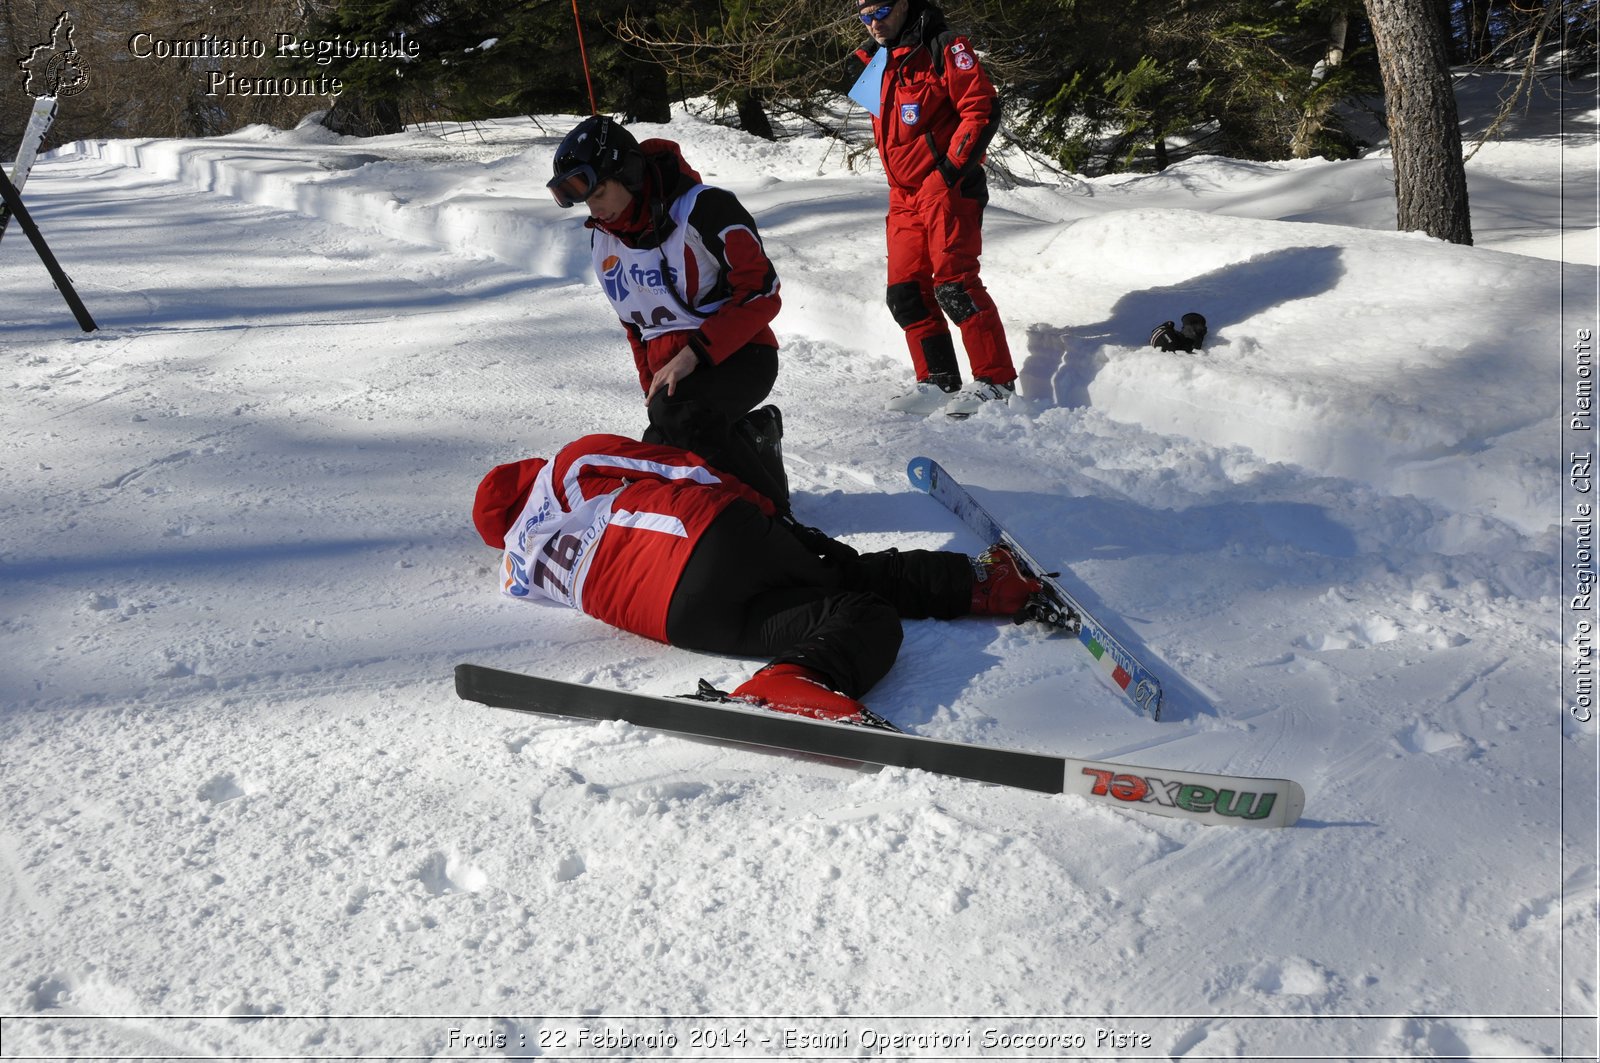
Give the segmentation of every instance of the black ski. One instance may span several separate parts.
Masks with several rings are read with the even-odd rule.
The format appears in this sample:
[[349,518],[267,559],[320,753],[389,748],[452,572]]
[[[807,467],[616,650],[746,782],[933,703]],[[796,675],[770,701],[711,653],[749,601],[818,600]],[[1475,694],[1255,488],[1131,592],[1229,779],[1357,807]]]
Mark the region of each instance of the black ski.
[[616,720],[668,732],[853,761],[924,770],[948,776],[1042,792],[1074,794],[1092,801],[1205,823],[1276,827],[1294,824],[1304,805],[1304,791],[1290,780],[1228,776],[1082,759],[934,739],[875,727],[849,725],[766,711],[736,702],[703,699],[705,694],[675,698],[583,685],[463,663],[456,668],[456,691],[462,699],[521,712],[599,720]]

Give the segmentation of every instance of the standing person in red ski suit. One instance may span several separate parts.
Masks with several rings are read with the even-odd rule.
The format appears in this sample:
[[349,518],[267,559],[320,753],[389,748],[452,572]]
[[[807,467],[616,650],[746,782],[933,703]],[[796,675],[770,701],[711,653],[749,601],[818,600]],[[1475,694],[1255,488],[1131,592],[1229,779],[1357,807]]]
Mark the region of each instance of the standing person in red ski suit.
[[[856,54],[870,69],[879,49],[886,51],[878,84],[857,85],[861,93],[875,93],[879,108],[872,116],[876,145],[889,183],[887,304],[895,321],[904,329],[917,379],[911,391],[890,401],[889,409],[928,415],[940,409],[955,417],[969,416],[990,402],[1006,403],[1015,390],[1016,372],[999,312],[979,276],[982,213],[989,197],[982,159],[1002,117],[997,93],[969,42],[949,28],[940,10],[927,0],[861,0],[857,9],[873,40]],[[973,378],[964,388],[947,319],[959,327]]]
[[558,146],[548,187],[560,207],[586,204],[595,273],[627,334],[650,419],[643,440],[691,449],[735,473],[787,512],[790,495],[781,455],[782,419],[777,406],[755,407],[769,395],[778,371],[777,341],[771,326],[780,306],[778,277],[764,250],[755,222],[732,193],[703,184],[674,142],[655,138],[642,143],[610,116],[593,116],[580,123]]
[[733,692],[735,698],[824,719],[864,720],[861,698],[892,667],[902,640],[901,618],[1016,615],[1041,585],[1023,576],[1005,547],[996,546],[977,563],[961,553],[917,550],[822,556],[777,519],[773,501],[687,450],[592,434],[564,446],[553,459],[531,458],[497,466],[482,479],[476,494],[472,519],[485,544],[504,551],[501,592],[515,599],[542,598],[576,608],[618,628],[684,648],[722,654],[772,657],[771,662]]

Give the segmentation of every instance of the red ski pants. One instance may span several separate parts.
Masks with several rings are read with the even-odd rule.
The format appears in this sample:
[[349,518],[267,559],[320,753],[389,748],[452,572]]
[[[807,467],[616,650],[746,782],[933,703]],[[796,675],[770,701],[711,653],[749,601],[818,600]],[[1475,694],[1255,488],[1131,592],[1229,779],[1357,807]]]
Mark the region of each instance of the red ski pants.
[[953,189],[936,170],[917,189],[907,190],[891,185],[887,221],[888,305],[898,324],[903,328],[918,380],[927,379],[930,372],[955,372],[948,320],[959,327],[973,377],[1004,385],[1017,377],[1000,315],[978,274],[982,244],[981,219],[987,200],[986,180],[981,169]]

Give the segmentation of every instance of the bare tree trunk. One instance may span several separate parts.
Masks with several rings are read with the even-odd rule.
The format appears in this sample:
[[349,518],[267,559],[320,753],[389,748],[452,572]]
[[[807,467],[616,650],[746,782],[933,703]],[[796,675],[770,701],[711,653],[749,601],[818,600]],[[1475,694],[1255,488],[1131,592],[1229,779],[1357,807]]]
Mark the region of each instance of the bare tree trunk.
[[636,122],[664,124],[671,120],[671,96],[668,81],[668,68],[659,63],[636,58],[629,53],[624,75],[619,86],[625,93],[623,104],[624,121],[629,124]]
[[1349,16],[1345,10],[1341,9],[1333,14],[1330,21],[1329,37],[1325,61],[1329,68],[1336,68],[1343,65],[1345,56],[1348,33]]
[[1445,41],[1431,0],[1365,0],[1375,39],[1382,76],[1395,173],[1398,228],[1403,231],[1421,231],[1436,238],[1459,244],[1472,244],[1470,217],[1457,107],[1451,81]]
[[741,95],[737,101],[737,110],[741,130],[765,140],[772,141],[777,138],[759,91],[752,90]]
[[1467,0],[1464,10],[1467,28],[1467,57],[1469,61],[1476,62],[1486,59],[1491,53],[1493,49],[1490,31],[1490,0]]
[[1328,38],[1323,58],[1312,72],[1312,89],[1302,110],[1302,114],[1291,143],[1292,157],[1304,159],[1315,155],[1318,138],[1327,124],[1328,116],[1338,99],[1328,94],[1316,92],[1316,87],[1344,63],[1348,26],[1348,14],[1341,8],[1331,16]]

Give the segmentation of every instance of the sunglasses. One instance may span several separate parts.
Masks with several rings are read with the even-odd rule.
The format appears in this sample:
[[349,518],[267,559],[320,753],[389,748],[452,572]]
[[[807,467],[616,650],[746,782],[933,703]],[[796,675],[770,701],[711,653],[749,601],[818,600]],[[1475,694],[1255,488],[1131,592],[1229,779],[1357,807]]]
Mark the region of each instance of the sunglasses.
[[546,184],[558,206],[565,209],[587,200],[601,183],[592,165],[580,164],[567,170]]
[[873,9],[864,9],[858,12],[861,21],[865,24],[876,22],[881,22],[887,19],[893,11],[895,3],[888,3]]

